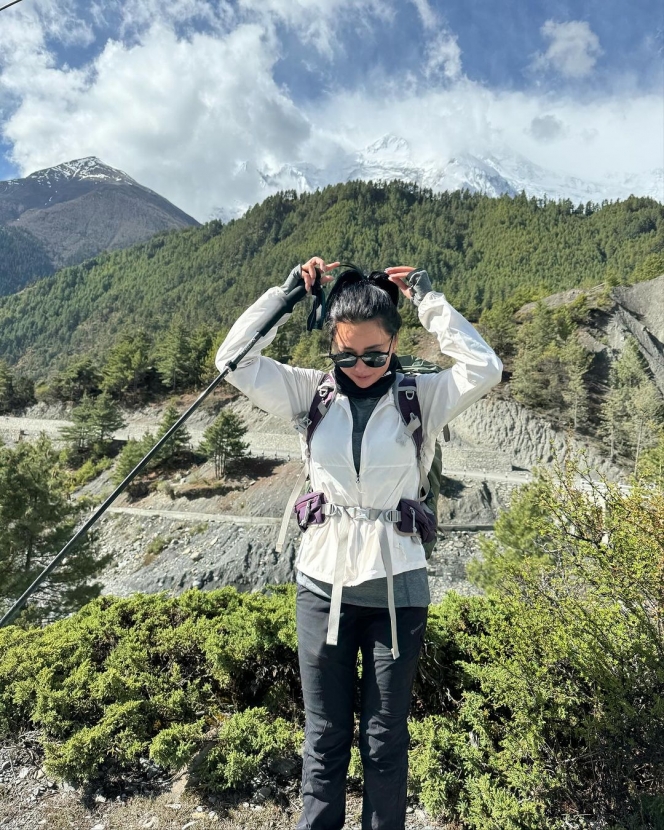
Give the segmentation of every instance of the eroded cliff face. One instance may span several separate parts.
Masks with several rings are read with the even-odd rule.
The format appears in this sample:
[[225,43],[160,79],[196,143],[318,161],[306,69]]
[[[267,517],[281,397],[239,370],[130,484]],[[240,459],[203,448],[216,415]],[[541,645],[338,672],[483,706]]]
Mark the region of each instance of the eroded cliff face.
[[530,411],[514,400],[488,396],[472,406],[455,419],[451,425],[452,440],[448,447],[458,449],[460,455],[475,456],[478,450],[492,470],[504,469],[507,462],[514,468],[529,470],[540,464],[550,464],[556,458],[562,461],[571,455],[578,456],[583,455],[592,470],[613,480],[621,479],[624,471],[601,454],[598,446],[554,428],[546,419]]
[[[593,356],[587,379],[596,410],[607,389],[611,365],[620,355],[629,338],[633,338],[646,362],[656,386],[664,398],[664,275],[632,286],[619,286],[612,289],[607,299],[604,285],[587,290],[573,289],[547,297],[543,302],[551,308],[567,305],[585,294],[591,312],[588,322],[579,329],[579,338],[582,344]],[[473,445],[480,443],[492,450],[501,449],[511,457],[515,466],[531,469],[538,463],[550,463],[554,456],[564,458],[570,453],[583,453],[591,469],[612,479],[620,479],[627,471],[607,459],[599,443],[587,437],[574,436],[556,428],[545,418],[521,406],[507,395],[489,396],[454,420],[453,429],[460,441]],[[535,304],[530,302],[517,312],[517,318],[523,320],[534,310]]]
[[664,274],[660,277],[631,286],[620,286],[613,289],[612,296],[616,303],[613,320],[609,330],[609,346],[618,350],[624,345],[627,334],[632,335],[638,344],[640,351],[647,363],[660,393],[664,396]]

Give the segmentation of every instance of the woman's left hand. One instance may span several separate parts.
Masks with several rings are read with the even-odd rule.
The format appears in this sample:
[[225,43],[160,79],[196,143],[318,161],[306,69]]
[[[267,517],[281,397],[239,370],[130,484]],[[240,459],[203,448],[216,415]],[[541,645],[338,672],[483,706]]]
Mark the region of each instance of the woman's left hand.
[[416,269],[411,266],[397,266],[384,269],[386,274],[387,273],[390,280],[396,284],[404,295],[409,299],[412,299],[413,295],[413,291],[407,284],[405,281],[405,277]]

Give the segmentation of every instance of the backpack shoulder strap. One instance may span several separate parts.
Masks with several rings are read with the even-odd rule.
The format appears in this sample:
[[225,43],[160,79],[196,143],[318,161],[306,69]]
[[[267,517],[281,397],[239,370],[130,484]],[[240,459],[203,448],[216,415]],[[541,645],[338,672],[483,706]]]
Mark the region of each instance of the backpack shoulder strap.
[[411,437],[415,445],[417,459],[420,471],[420,484],[419,499],[424,500],[429,492],[428,471],[423,468],[422,451],[424,440],[422,417],[421,409],[417,393],[416,377],[410,376],[405,376],[397,371],[394,386],[395,403],[404,423],[406,430]]
[[415,444],[418,461],[420,457],[424,440],[421,409],[417,393],[416,378],[412,376],[407,376],[397,373],[394,386],[395,402],[403,420],[407,431],[411,436]]
[[306,455],[303,468],[288,499],[283,517],[277,542],[275,548],[278,554],[282,551],[287,531],[288,523],[295,503],[309,472],[310,445],[314,432],[327,413],[331,404],[336,396],[337,387],[333,375],[329,373],[322,375],[307,415],[303,415],[295,420],[296,429],[305,437],[306,445]]
[[327,413],[336,396],[337,390],[336,383],[332,374],[328,373],[322,377],[313,400],[312,400],[306,422],[306,435],[307,459],[309,456],[311,440],[318,426]]

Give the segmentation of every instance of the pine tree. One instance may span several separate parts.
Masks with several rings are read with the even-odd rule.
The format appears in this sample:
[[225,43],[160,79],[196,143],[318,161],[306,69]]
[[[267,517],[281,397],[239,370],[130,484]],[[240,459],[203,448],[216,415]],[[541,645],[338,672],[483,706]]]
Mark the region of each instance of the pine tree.
[[585,421],[587,414],[588,393],[584,381],[584,377],[588,369],[591,357],[580,343],[576,334],[572,334],[565,343],[560,351],[560,355],[566,376],[566,383],[562,393],[563,399],[570,409],[571,419],[574,431],[577,431],[580,419]]
[[329,348],[328,337],[324,331],[314,330],[311,332],[304,332],[293,350],[291,360],[292,365],[304,368],[329,369],[329,361],[327,357]]
[[624,389],[636,389],[647,377],[646,365],[645,361],[641,355],[636,342],[633,337],[629,337],[626,342],[622,352],[620,356],[614,365],[616,381],[618,386]]
[[80,404],[72,410],[72,425],[65,427],[61,430],[61,436],[70,446],[70,450],[75,454],[85,454],[90,448],[95,436],[95,402],[85,393],[82,398]]
[[13,381],[13,398],[12,407],[13,411],[20,410],[36,402],[35,393],[35,385],[31,378],[21,375],[14,374]]
[[117,404],[113,400],[108,392],[104,392],[94,401],[91,423],[93,430],[93,441],[100,447],[102,452],[105,452],[114,433],[126,424]]
[[[58,463],[58,454],[43,434],[36,442],[22,442],[13,449],[0,448],[0,584],[0,604],[8,608],[11,602],[20,596],[70,538],[86,506],[82,502],[69,499],[66,472]],[[63,616],[81,607],[99,594],[99,585],[92,580],[110,560],[111,556],[102,557],[98,553],[90,536],[81,539],[67,557],[36,591],[23,614],[23,618],[38,621]]]
[[80,401],[84,395],[97,395],[101,389],[102,375],[97,365],[89,356],[77,360],[71,364],[62,372],[55,376],[50,385],[51,391],[55,398],[62,401],[75,402]]
[[8,365],[4,360],[0,360],[0,415],[11,411],[13,404],[13,375]]
[[125,333],[110,351],[103,369],[103,376],[102,389],[117,397],[136,397],[150,370],[150,356],[151,340],[145,332],[139,330],[134,333]]
[[503,302],[484,310],[479,319],[478,326],[484,338],[500,357],[508,357],[514,354],[516,342],[517,329],[511,304]]
[[210,367],[208,363],[208,359],[213,345],[213,337],[212,330],[207,326],[200,326],[193,332],[190,342],[190,376],[189,380],[190,384],[198,388],[208,379]]
[[633,472],[637,472],[640,454],[644,446],[652,445],[658,425],[658,418],[662,409],[662,400],[657,389],[650,380],[646,378],[636,389],[632,397],[631,406],[632,415],[631,420],[635,463]]
[[[119,485],[156,443],[154,436],[147,431],[140,440],[129,439],[122,450],[119,456],[113,471],[113,480],[116,485]],[[152,469],[154,460],[148,464],[147,469]]]
[[559,407],[561,402],[562,370],[559,352],[555,316],[551,309],[542,302],[538,302],[531,319],[523,325],[518,335],[518,351],[514,361],[513,377],[510,386],[514,397],[523,404],[536,408],[544,408]]
[[165,386],[172,390],[185,388],[192,383],[192,347],[191,338],[186,327],[181,321],[175,320],[172,324],[157,347],[156,354],[156,364],[157,370]]
[[624,394],[619,387],[612,385],[607,392],[601,405],[600,416],[601,421],[600,434],[609,447],[609,457],[612,461],[624,444],[625,424],[627,417]]
[[[190,433],[184,425],[173,434],[157,455],[159,463],[166,462],[181,455],[190,448],[191,440]],[[181,415],[178,411],[175,403],[171,400],[160,422],[155,441],[160,440],[177,421]]]
[[242,440],[248,431],[240,416],[228,411],[223,411],[205,433],[200,449],[209,458],[214,458],[215,466],[215,474],[218,479],[225,474],[228,463],[233,460],[243,457],[249,446]]

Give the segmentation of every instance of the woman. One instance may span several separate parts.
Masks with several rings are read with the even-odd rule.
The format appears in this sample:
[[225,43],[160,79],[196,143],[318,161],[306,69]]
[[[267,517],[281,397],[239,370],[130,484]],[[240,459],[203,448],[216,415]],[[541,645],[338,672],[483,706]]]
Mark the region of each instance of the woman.
[[[345,820],[345,787],[354,727],[353,708],[358,648],[362,654],[360,749],[364,773],[362,830],[401,830],[405,824],[409,735],[407,721],[418,658],[424,637],[430,600],[424,551],[419,537],[399,533],[392,518],[401,499],[419,498],[422,468],[429,470],[437,437],[444,425],[489,391],[501,379],[502,363],[476,331],[438,292],[432,291],[427,272],[400,265],[367,278],[353,270],[341,275],[329,295],[326,323],[330,333],[336,393],[310,441],[309,476],[312,490],[321,492],[330,508],[324,523],[307,528],[296,559],[298,651],[306,718],[302,786],[303,808],[297,830],[341,830]],[[417,378],[417,393],[422,413],[424,437],[420,466],[393,391],[398,365],[396,357],[401,319],[397,309],[399,290],[416,305],[423,327],[437,336],[441,352],[457,361],[451,369]],[[252,349],[228,379],[260,409],[295,422],[307,415],[321,384],[322,372],[285,365],[259,354],[276,337],[277,326]],[[320,271],[322,284],[334,279],[327,273],[340,265],[315,257],[293,270],[283,287],[270,289],[236,321],[215,360],[220,371],[279,306],[282,298],[302,279],[310,292]]]

